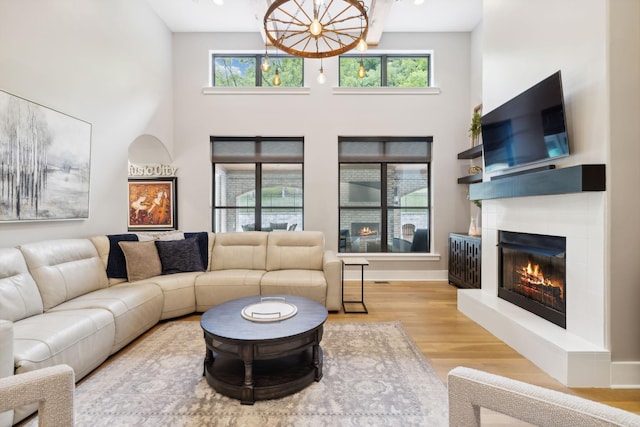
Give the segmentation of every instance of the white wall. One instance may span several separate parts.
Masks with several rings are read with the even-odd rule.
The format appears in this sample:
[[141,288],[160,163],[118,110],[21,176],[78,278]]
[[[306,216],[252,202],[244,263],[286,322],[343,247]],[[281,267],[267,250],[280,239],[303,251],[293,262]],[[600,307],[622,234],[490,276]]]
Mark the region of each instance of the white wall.
[[[535,2],[524,0],[484,0],[483,91],[484,111],[487,112],[558,70],[562,72],[571,154],[567,159],[553,162],[558,166],[604,162],[607,166],[607,192],[601,193],[519,198],[483,202],[483,295],[496,301],[497,271],[497,254],[495,248],[498,229],[567,236],[567,334],[562,336],[575,337],[590,343],[596,356],[598,373],[587,363],[567,370],[572,385],[597,386],[612,384],[626,386],[640,384],[640,373],[637,362],[640,358],[640,325],[638,311],[640,273],[635,265],[639,249],[640,231],[633,224],[635,217],[628,213],[637,211],[638,202],[629,197],[629,189],[637,180],[640,131],[638,121],[640,66],[639,6],[636,1],[584,0],[542,0]],[[540,347],[530,348],[520,340],[518,326],[506,340],[544,363],[551,369],[564,362],[554,358],[557,343],[550,345],[548,351]],[[620,366],[606,362],[600,349],[608,349],[612,362],[621,361]],[[551,329],[540,329],[542,334],[555,335]]]
[[0,89],[89,122],[92,126],[91,178],[90,189],[90,211],[88,220],[52,222],[0,223],[0,245],[4,247],[43,239],[86,236],[127,231],[127,147],[138,135],[146,133],[155,135],[171,148],[172,134],[172,105],[171,34],[144,0],[85,0],[81,1],[69,0],[43,1],[31,0],[1,0],[0,5]]
[[468,225],[468,211],[460,207],[466,205],[466,189],[455,182],[461,171],[455,155],[468,147],[469,99],[470,37],[468,33],[437,34],[393,34],[384,36],[378,49],[433,49],[435,84],[442,89],[439,95],[338,95],[331,92],[337,84],[337,58],[325,59],[324,66],[327,82],[324,86],[315,83],[320,60],[305,60],[305,81],[310,90],[305,95],[278,95],[261,93],[242,95],[203,95],[202,90],[209,82],[209,50],[264,50],[258,34],[200,33],[177,33],[173,35],[174,51],[175,146],[174,160],[179,169],[180,217],[181,228],[211,229],[210,195],[211,191],[210,135],[267,136],[305,136],[305,188],[304,225],[306,230],[319,230],[325,233],[328,248],[338,249],[338,185],[337,140],[339,135],[434,136],[432,172],[434,251],[442,254],[441,260],[432,262],[397,262],[385,264],[384,269],[446,270],[447,236],[449,232],[465,230]]

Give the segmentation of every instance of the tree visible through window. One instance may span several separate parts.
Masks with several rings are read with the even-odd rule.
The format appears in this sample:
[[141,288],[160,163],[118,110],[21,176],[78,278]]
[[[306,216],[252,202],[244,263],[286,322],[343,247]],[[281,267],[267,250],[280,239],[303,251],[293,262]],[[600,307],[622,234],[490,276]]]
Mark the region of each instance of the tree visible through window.
[[[382,55],[375,56],[367,55],[363,56],[339,56],[339,86],[344,87],[428,87],[430,83],[430,55],[410,56]],[[366,71],[366,76],[362,79],[357,76],[361,61]]]
[[282,82],[281,87],[300,87],[304,86],[303,58],[281,55],[269,56],[270,70],[264,73],[260,66],[264,60],[264,55],[222,55],[212,54],[212,86],[219,87],[250,87],[263,86],[267,87],[274,86],[272,81],[277,69]]

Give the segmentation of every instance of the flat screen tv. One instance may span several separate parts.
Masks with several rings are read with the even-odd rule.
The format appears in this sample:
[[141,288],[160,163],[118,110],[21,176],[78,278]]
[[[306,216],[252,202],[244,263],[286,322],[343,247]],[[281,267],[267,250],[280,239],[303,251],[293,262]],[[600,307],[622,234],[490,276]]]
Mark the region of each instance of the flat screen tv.
[[560,70],[552,75],[481,117],[485,172],[493,172],[513,168],[563,157],[569,155],[569,144],[567,134],[561,76]]

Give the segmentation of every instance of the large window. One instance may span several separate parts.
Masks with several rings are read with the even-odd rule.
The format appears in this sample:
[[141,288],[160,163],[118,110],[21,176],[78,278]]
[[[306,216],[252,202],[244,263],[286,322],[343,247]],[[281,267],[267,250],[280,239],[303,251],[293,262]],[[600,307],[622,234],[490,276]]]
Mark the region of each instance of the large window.
[[[339,56],[339,86],[346,87],[430,87],[430,54],[421,55],[391,55]],[[358,78],[358,71],[361,61],[366,73],[364,78]]]
[[339,180],[340,184],[339,207],[339,252],[429,252],[430,244],[430,205],[430,169],[431,137],[370,138],[362,137],[339,137]]
[[240,231],[302,230],[303,226],[303,138],[246,137],[211,137],[214,188],[213,195],[213,224],[212,228],[214,232]]
[[273,86],[273,78],[277,69],[282,82],[281,87],[304,87],[303,59],[298,57],[279,55],[269,56],[270,69],[266,72],[262,71],[261,65],[264,59],[264,55],[232,55],[212,54],[212,86],[219,87],[242,87]]

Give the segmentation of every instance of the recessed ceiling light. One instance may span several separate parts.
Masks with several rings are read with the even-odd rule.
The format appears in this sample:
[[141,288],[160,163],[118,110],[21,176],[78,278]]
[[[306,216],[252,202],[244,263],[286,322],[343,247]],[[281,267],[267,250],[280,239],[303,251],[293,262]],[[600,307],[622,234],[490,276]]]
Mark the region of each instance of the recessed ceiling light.
[[220,6],[224,4],[224,0],[213,0],[213,3],[216,5]]
[[420,5],[424,3],[425,0],[414,0],[414,4],[416,5]]

